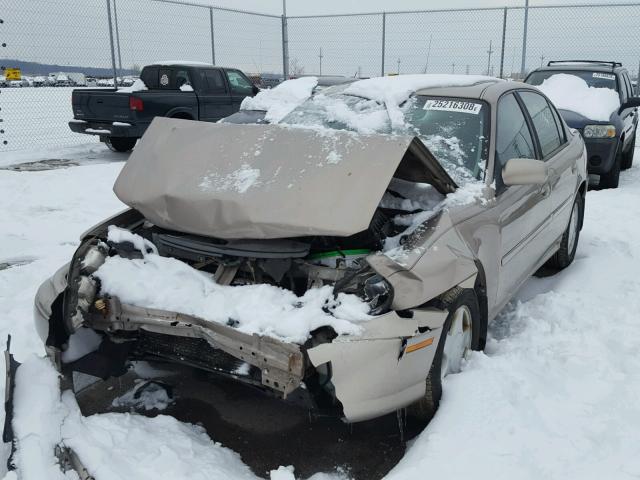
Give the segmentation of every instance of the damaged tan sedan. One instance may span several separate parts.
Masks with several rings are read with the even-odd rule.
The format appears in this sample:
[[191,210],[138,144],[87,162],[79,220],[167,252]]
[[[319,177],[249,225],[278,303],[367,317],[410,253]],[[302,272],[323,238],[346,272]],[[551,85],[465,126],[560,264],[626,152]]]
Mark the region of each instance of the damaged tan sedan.
[[[432,416],[441,398],[443,378],[460,371],[470,351],[484,348],[489,323],[530,275],[546,263],[560,270],[573,261],[581,228],[587,184],[584,144],[578,133],[569,129],[547,98],[531,85],[486,79],[463,84],[414,87],[408,96],[393,106],[359,93],[358,83],[329,89],[298,106],[276,125],[215,124],[156,118],[118,177],[114,193],[131,208],[86,232],[72,260],[39,288],[35,310],[37,328],[54,363],[68,378],[86,376],[105,379],[125,373],[131,360],[181,364],[233,378],[285,398],[303,401],[311,411],[333,414],[354,423],[410,407],[416,415]],[[186,288],[195,277],[198,288]]]

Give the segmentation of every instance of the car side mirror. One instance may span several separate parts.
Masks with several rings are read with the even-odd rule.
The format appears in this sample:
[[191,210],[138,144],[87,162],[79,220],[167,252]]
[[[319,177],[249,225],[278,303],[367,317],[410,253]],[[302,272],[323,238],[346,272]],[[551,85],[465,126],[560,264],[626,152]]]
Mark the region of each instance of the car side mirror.
[[260,92],[260,88],[255,85],[253,85],[252,89],[252,93],[254,96]]
[[542,185],[547,181],[548,177],[547,165],[541,160],[522,158],[514,158],[507,161],[502,171],[502,175],[503,183],[508,186],[517,185]]
[[640,97],[630,97],[625,103],[621,105],[618,111],[618,113],[620,113],[626,109],[638,107],[640,107]]

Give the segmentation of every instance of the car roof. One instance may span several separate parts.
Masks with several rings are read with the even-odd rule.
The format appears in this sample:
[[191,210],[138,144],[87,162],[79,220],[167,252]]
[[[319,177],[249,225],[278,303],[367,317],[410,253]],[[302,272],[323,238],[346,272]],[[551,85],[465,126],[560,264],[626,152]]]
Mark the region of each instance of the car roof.
[[520,82],[506,81],[496,79],[493,81],[489,80],[466,86],[440,87],[421,89],[415,92],[416,95],[435,96],[441,96],[463,98],[480,99],[485,100],[491,103],[495,102],[503,94],[508,91],[521,88],[531,88],[531,86]]
[[612,73],[616,73],[620,71],[626,71],[622,64],[614,62],[603,62],[571,61],[553,63],[534,69],[531,73],[538,71],[588,71]]

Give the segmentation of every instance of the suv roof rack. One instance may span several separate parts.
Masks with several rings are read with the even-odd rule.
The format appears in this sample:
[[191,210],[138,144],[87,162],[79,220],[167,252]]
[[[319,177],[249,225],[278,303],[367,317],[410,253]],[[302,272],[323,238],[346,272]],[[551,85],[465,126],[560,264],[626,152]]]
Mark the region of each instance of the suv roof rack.
[[617,67],[621,67],[623,63],[613,61],[609,61],[587,60],[560,60],[556,61],[549,61],[547,66],[552,66],[553,64],[572,63],[583,63],[592,64],[609,65],[613,69]]

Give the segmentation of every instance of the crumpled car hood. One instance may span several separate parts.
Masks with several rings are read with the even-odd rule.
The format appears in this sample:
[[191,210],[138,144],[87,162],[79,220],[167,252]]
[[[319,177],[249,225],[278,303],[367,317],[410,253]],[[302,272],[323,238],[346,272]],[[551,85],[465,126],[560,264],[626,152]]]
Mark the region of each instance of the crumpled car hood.
[[412,136],[360,135],[343,131],[320,131],[271,125],[248,125],[216,124],[176,119],[156,118],[141,139],[116,181],[114,191],[121,201],[140,212],[152,223],[167,229],[224,239],[264,239],[317,235],[350,236],[366,229],[392,177],[432,184],[443,194],[454,191],[457,186],[420,140]]

